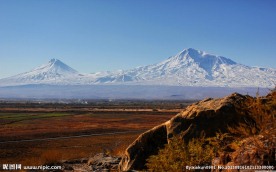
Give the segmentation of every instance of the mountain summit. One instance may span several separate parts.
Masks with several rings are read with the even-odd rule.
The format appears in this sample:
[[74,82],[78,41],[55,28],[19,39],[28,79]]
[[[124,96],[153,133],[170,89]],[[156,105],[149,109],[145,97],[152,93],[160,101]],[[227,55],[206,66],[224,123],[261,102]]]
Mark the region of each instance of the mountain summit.
[[51,59],[49,62],[34,69],[30,71],[7,78],[0,80],[1,85],[16,85],[37,84],[56,84],[61,83],[68,84],[68,79],[70,78],[74,78],[78,76],[78,72],[64,63],[57,59]]
[[28,72],[0,80],[0,85],[3,86],[38,84],[65,85],[93,85],[98,84],[133,85],[156,85],[183,86],[218,87],[264,87],[273,88],[276,80],[276,69],[268,68],[251,67],[237,63],[230,59],[222,56],[213,55],[208,53],[191,48],[188,48],[165,60],[159,63],[151,65],[139,67],[129,70],[120,70],[112,72],[100,72],[92,74],[80,74],[75,70],[57,59],[51,59],[48,63],[43,65]]
[[233,60],[221,56],[217,56],[205,53],[205,52],[190,48],[182,51],[182,52],[175,56],[170,59],[171,60],[179,59],[183,61],[191,61],[198,64],[199,66],[200,67],[209,72],[216,68],[220,65],[222,64],[229,65],[233,65],[237,64],[236,62],[232,61]]
[[205,53],[205,52],[197,50],[190,48],[186,49],[185,49],[176,55],[172,57],[171,57],[164,61],[155,65],[151,65],[144,68],[141,70],[145,70],[148,74],[148,72],[154,72],[163,75],[176,75],[176,79],[177,78],[181,79],[177,76],[186,75],[188,76],[185,78],[190,78],[195,82],[200,78],[204,77],[205,79],[210,80],[213,78],[213,71],[217,70],[222,65],[228,65],[226,66],[236,65],[237,63],[233,61],[232,60],[221,56],[217,56]]
[[46,78],[57,77],[63,77],[67,75],[77,74],[78,72],[72,68],[60,61],[61,60],[55,59],[51,59],[48,63],[37,68],[31,71],[26,73],[26,74],[30,74],[30,73],[38,76],[38,78],[36,79],[42,80]]

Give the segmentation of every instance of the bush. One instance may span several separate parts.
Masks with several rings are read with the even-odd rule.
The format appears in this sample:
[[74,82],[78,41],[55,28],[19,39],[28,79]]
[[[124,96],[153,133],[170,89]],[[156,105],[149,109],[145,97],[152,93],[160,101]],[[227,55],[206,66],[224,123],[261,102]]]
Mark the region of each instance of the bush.
[[147,164],[146,165],[150,172],[151,171],[182,171],[185,166],[187,165],[191,166],[200,165],[210,165],[212,160],[215,155],[215,148],[211,145],[206,143],[209,142],[204,137],[200,138],[195,138],[189,141],[186,145],[181,136],[174,136],[167,145],[165,145],[164,149],[160,149],[157,155],[150,156],[147,160]]
[[244,122],[239,124],[235,127],[228,127],[228,131],[233,135],[237,136],[241,138],[249,137],[254,136],[261,134],[265,134],[273,132],[275,129],[276,117],[275,119],[276,111],[276,92],[274,91],[273,91],[265,97],[259,97],[257,92],[257,94],[256,98],[249,98],[245,103],[245,104],[240,107],[239,111],[247,112],[247,117],[244,118]]

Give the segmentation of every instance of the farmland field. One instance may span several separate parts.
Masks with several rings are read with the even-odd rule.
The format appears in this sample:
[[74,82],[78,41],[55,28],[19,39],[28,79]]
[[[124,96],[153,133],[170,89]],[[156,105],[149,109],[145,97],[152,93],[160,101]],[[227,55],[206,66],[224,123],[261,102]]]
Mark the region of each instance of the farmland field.
[[45,163],[88,157],[103,152],[108,152],[115,155],[121,155],[125,148],[136,139],[138,135],[149,129],[166,121],[183,109],[187,105],[192,101],[158,101],[154,102],[148,101],[116,101],[112,102],[106,101],[94,101],[83,104],[81,103],[47,103],[35,102],[31,103],[21,102],[2,102],[0,107],[0,163],[21,163],[27,165],[41,165]]

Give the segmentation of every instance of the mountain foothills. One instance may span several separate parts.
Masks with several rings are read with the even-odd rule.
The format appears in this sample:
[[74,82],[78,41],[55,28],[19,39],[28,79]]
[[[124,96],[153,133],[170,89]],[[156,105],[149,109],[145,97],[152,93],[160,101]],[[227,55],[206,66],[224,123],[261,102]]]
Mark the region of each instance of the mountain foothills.
[[37,84],[62,85],[156,85],[179,86],[222,87],[257,87],[272,88],[275,86],[276,76],[276,69],[269,68],[251,67],[237,63],[228,58],[209,54],[205,52],[190,48],[182,51],[176,55],[169,58],[159,63],[127,70],[120,70],[112,72],[99,72],[91,74],[82,74],[57,59],[52,59],[47,63],[30,71],[6,78],[0,80],[0,86],[15,86]]

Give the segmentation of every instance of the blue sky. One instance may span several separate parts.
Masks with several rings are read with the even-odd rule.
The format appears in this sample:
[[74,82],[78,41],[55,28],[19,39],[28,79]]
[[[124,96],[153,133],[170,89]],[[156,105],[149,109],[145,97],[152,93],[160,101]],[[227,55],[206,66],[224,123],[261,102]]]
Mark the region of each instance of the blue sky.
[[52,58],[57,58],[79,71],[85,73],[110,70],[125,69],[156,63],[176,54],[185,48],[193,48],[230,58],[236,62],[252,66],[259,66],[276,68],[276,15],[276,0],[270,0],[169,0],[49,0],[0,0],[0,78],[6,77],[30,70],[35,67],[48,62]]

